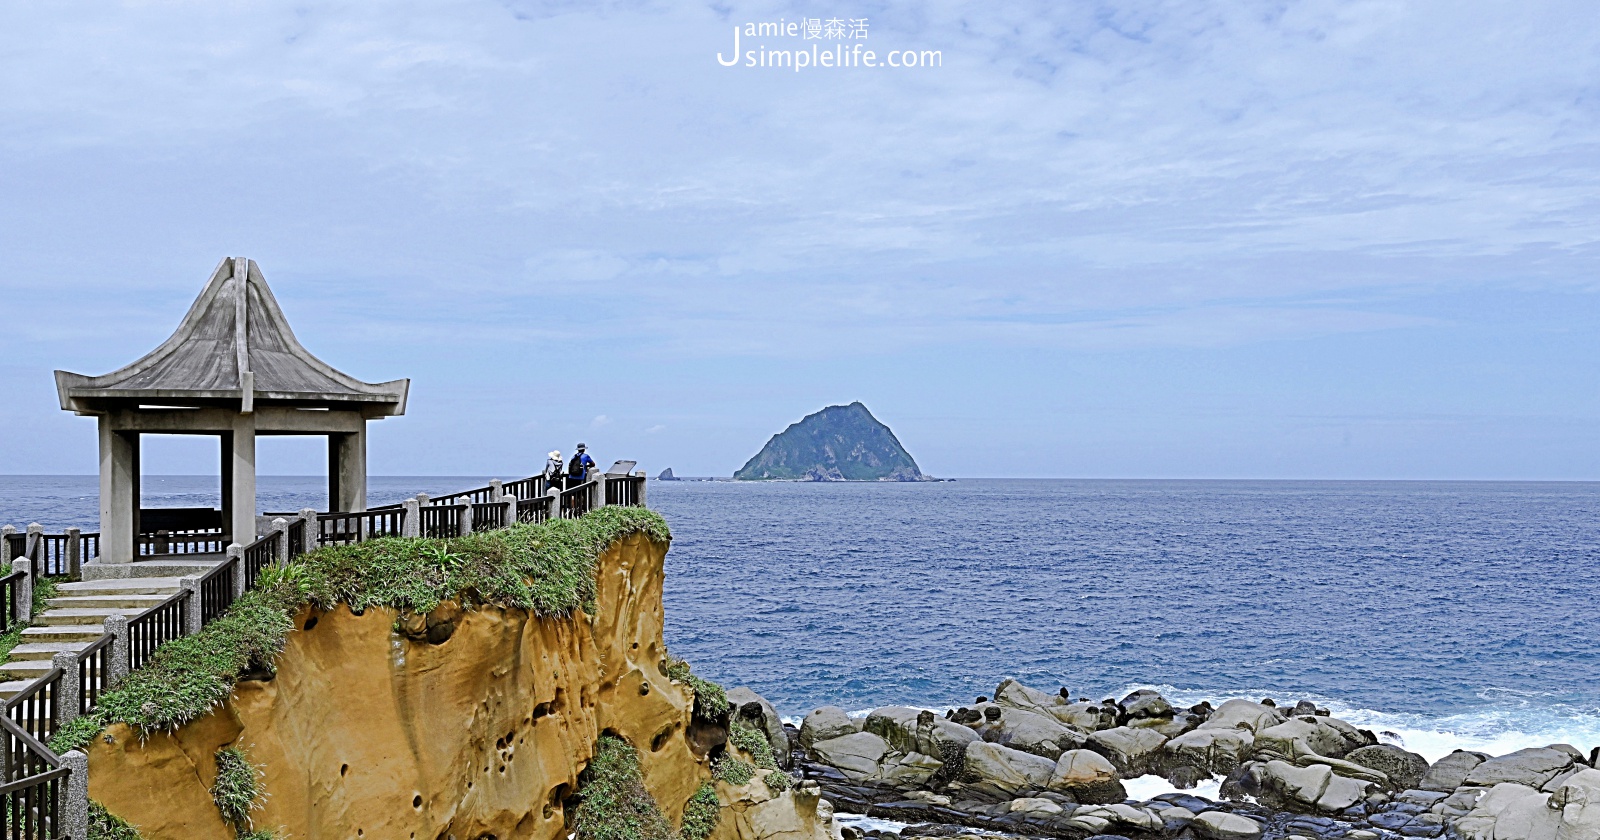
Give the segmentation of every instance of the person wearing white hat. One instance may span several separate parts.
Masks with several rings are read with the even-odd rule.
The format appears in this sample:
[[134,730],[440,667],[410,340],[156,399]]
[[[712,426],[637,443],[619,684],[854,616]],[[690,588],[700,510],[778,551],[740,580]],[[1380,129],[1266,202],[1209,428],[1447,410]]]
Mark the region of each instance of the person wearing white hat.
[[547,462],[543,474],[546,480],[547,487],[560,489],[562,485],[562,478],[564,466],[560,450],[553,450],[548,453]]

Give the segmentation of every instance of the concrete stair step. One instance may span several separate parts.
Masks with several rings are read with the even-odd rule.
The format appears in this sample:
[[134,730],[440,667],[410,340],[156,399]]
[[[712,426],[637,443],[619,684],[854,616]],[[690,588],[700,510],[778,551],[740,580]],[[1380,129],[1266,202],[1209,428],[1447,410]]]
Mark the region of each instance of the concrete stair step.
[[9,700],[30,686],[34,681],[30,679],[6,679],[6,681],[0,682],[0,699]]
[[10,661],[0,666],[0,679],[12,680],[17,679],[36,679],[48,673],[53,667],[50,661],[46,660],[34,660]]
[[22,644],[70,642],[92,642],[103,636],[103,624],[64,624],[66,625],[34,626],[26,628],[22,631]]
[[32,661],[37,660],[50,661],[56,653],[64,651],[78,652],[88,647],[93,642],[89,641],[75,641],[71,642],[47,642],[37,643],[25,642],[17,645],[10,653],[9,661]]
[[174,594],[181,588],[181,579],[174,577],[152,577],[144,578],[112,579],[61,583],[57,585],[57,591],[64,596],[117,595],[137,595]]
[[175,593],[162,594],[112,594],[74,595],[50,598],[47,602],[47,610],[81,608],[85,609],[112,608],[148,609],[160,604]]
[[133,617],[145,611],[146,608],[69,608],[48,610],[34,618],[35,625],[50,626],[101,624],[111,615],[123,615]]

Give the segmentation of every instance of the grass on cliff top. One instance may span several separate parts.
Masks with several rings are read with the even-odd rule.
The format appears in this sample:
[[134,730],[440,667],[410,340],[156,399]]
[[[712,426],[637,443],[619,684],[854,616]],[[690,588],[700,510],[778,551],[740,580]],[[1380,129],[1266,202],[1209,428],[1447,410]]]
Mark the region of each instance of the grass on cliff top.
[[67,724],[52,738],[51,747],[58,753],[83,746],[108,725],[120,722],[145,730],[171,730],[205,714],[224,701],[244,674],[270,671],[293,626],[292,617],[307,603],[326,610],[343,603],[358,611],[373,607],[390,607],[401,611],[428,612],[448,598],[467,604],[526,609],[541,615],[563,615],[595,609],[595,563],[607,546],[627,536],[642,533],[662,543],[671,540],[667,524],[659,514],[641,507],[602,507],[579,518],[520,525],[454,539],[386,538],[350,546],[324,547],[303,555],[286,568],[268,570],[255,588],[198,633],[163,644],[144,667],[130,673],[119,686],[103,695],[96,710]]

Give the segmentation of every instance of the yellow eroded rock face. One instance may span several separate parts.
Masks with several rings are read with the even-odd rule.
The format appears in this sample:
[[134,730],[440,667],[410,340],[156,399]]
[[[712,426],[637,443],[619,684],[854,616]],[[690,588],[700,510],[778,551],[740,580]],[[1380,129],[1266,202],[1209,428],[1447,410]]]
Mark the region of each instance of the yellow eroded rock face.
[[611,546],[600,559],[597,614],[554,619],[494,608],[460,610],[450,603],[431,614],[428,628],[414,618],[401,627],[394,611],[373,609],[358,617],[342,606],[330,612],[302,611],[272,680],[241,683],[223,708],[170,734],[153,734],[144,742],[125,726],[115,726],[90,746],[90,796],[139,828],[148,840],[231,838],[210,798],[217,749],[236,744],[265,769],[266,799],[254,825],[282,829],[297,840],[462,840],[565,837],[565,805],[602,732],[613,732],[637,747],[647,786],[673,823],[708,772],[684,736],[692,708],[691,692],[662,675],[662,568],[667,546],[637,534]]

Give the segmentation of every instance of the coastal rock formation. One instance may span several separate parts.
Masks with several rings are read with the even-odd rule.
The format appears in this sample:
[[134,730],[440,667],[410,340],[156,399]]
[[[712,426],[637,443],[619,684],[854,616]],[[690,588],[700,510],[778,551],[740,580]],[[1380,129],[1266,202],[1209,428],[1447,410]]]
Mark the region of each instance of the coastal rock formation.
[[[863,731],[836,706],[812,712],[800,732],[850,732],[834,740],[870,739],[875,754],[868,773],[833,762],[839,749],[797,752],[797,766],[839,810],[909,823],[900,839],[1000,836],[1114,840],[1398,840],[1409,837],[1460,840],[1600,840],[1600,774],[1576,747],[1560,744],[1493,757],[1458,751],[1434,764],[1303,701],[1290,709],[1238,699],[1179,710],[1153,691],[1138,691],[1119,701],[1073,701],[1007,680],[975,706],[948,710],[941,721],[981,736],[965,742],[959,772],[929,772],[913,790],[906,776],[887,786],[870,780],[897,751],[887,738]],[[902,746],[929,746],[921,739],[949,729],[930,725],[933,712],[887,706],[868,714],[865,727],[901,740]],[[1179,790],[1139,802],[1126,799],[1130,778],[1163,775]],[[1020,731],[1054,732],[1063,727],[1082,743],[1049,759],[1038,750],[1055,748],[1048,736],[1014,737]],[[1181,791],[1198,783],[1223,776],[1217,802]],[[940,747],[947,751],[962,738],[946,736]]]
[[[272,673],[239,683],[221,707],[173,732],[140,732],[115,724],[89,744],[90,795],[153,840],[232,837],[211,798],[218,749],[237,746],[261,769],[265,798],[253,821],[295,837],[442,838],[566,838],[582,777],[604,732],[635,747],[644,786],[673,825],[710,774],[708,740],[686,737],[696,724],[694,692],[668,675],[662,635],[662,575],[666,544],[637,533],[612,544],[598,560],[595,612],[543,618],[521,610],[442,604],[428,616],[402,616],[387,608],[302,610]],[[820,840],[816,796],[724,792],[734,815],[726,837],[744,840]]]
[[761,450],[733,475],[736,480],[762,480],[779,479],[821,481],[918,481],[926,478],[889,428],[874,418],[861,402],[841,406],[830,406],[806,417],[770,439]]

